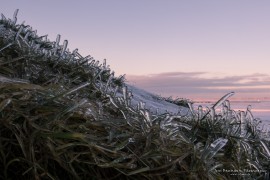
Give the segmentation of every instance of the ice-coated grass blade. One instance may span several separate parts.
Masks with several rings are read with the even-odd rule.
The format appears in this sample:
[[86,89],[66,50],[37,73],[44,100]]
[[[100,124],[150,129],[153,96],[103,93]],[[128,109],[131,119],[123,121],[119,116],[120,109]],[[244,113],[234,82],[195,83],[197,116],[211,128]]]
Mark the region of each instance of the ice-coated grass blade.
[[20,56],[22,57],[18,57],[6,62],[0,63],[0,67],[1,66],[12,63],[18,61],[22,59],[24,59],[24,57]]
[[269,159],[270,157],[270,151],[266,144],[265,145],[265,141],[264,143],[261,139],[260,142],[262,146],[263,147],[265,152],[268,157]]
[[3,21],[7,21],[6,16],[5,18],[4,14],[1,13],[1,20]]
[[0,52],[4,50],[14,44],[12,43],[10,43],[8,44],[2,48],[1,47]]
[[213,143],[212,142],[208,148],[204,150],[204,153],[203,153],[201,158],[204,160],[212,159],[220,149],[221,149],[225,146],[228,141],[228,139],[223,138],[220,138],[216,139]]
[[143,167],[145,168],[141,168],[133,171],[127,174],[127,176],[129,176],[141,173],[148,171],[149,171],[150,167]]
[[227,100],[227,99],[235,94],[234,92],[231,92],[225,95],[212,106],[214,109],[218,107]]
[[13,16],[13,24],[15,25],[17,22],[17,16],[19,9],[16,9]]
[[73,93],[77,91],[90,85],[92,83],[89,82],[85,82],[87,83],[84,83],[67,91],[53,98],[54,99],[61,97],[63,97]]
[[3,111],[4,108],[9,105],[12,101],[12,100],[13,99],[9,98],[4,100],[0,103],[0,112]]
[[65,109],[56,116],[57,121],[58,120],[64,116],[65,115],[72,112],[73,111],[80,106],[86,103],[87,101],[87,99],[82,99],[81,101],[70,106]]
[[[78,133],[71,133],[65,132],[67,133],[47,133],[47,134],[45,133],[40,135],[43,137],[59,138],[66,139],[82,139],[86,136],[84,134]],[[63,149],[62,145],[61,148],[59,146],[58,150],[59,148],[61,149],[62,147]],[[75,144],[71,144],[69,146],[73,145]],[[64,146],[67,147],[67,145]]]
[[67,48],[68,42],[67,40],[64,40],[63,46],[61,52],[60,56],[63,56]]

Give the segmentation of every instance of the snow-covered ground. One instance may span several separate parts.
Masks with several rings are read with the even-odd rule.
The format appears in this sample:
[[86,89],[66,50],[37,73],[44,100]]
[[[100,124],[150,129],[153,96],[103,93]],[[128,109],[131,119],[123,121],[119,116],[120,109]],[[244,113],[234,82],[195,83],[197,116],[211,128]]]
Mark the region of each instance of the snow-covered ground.
[[138,105],[139,102],[141,102],[145,103],[145,107],[150,110],[150,112],[156,113],[158,110],[158,114],[168,113],[173,114],[187,115],[189,111],[189,109],[185,107],[179,106],[175,104],[173,104],[159,98],[158,96],[136,87],[131,85],[127,85],[128,90],[132,92],[133,96],[133,98],[131,102],[131,105],[134,106]]

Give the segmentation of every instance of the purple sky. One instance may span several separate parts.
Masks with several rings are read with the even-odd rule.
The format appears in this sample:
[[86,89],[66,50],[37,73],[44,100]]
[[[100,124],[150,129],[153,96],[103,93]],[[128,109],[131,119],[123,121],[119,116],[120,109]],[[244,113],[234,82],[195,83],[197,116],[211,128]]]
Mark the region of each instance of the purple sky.
[[32,0],[24,1],[15,0],[1,2],[0,12],[11,19],[16,8],[20,9],[17,22],[24,21],[38,31],[39,35],[49,34],[49,39],[54,40],[57,34],[62,34],[62,41],[67,38],[71,50],[78,48],[80,53],[85,56],[89,54],[99,61],[106,58],[112,69],[118,74],[126,74],[129,82],[150,91],[160,94],[200,99],[221,97],[226,92],[235,91],[238,98],[270,98],[270,74],[269,70],[270,64],[270,20],[270,0],[264,0],[257,1],[251,0],[228,0],[224,1],[210,0],[172,0],[168,1],[162,0],[138,0],[134,1],[128,0],[112,0],[94,1],[88,0],[74,1],[54,0],[40,1]]

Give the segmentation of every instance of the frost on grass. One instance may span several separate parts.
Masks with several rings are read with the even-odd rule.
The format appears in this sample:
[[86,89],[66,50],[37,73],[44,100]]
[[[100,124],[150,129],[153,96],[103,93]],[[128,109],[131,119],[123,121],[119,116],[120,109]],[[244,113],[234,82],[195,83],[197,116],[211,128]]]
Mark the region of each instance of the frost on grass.
[[[213,106],[205,109],[201,106],[194,110],[190,101],[185,103],[188,109],[161,100],[126,84],[124,80],[124,76],[116,77],[105,60],[101,63],[90,56],[82,57],[77,50],[69,51],[67,41],[60,42],[61,36],[57,36],[56,41],[49,41],[47,36],[39,36],[29,25],[17,24],[17,10],[11,20],[2,15],[0,22],[0,160],[0,179],[64,179],[109,179],[236,179],[268,179],[270,163],[269,142],[264,139],[269,136],[258,129],[259,121],[253,117],[250,106],[246,111],[237,112],[230,108],[230,103],[228,99],[234,93],[229,93],[223,97]],[[248,177],[234,176],[222,170],[248,170],[252,171]],[[172,111],[159,111],[154,108],[163,108],[169,106]]]

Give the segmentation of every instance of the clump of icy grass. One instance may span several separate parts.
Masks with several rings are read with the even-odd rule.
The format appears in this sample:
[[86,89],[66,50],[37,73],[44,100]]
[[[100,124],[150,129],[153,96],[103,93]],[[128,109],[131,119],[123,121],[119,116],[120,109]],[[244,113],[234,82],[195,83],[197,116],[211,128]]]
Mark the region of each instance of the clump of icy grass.
[[[269,177],[270,157],[269,142],[263,139],[263,134],[257,128],[258,122],[253,118],[249,106],[245,112],[236,112],[230,108],[229,98],[233,93],[227,94],[212,107],[204,110],[200,105],[197,110],[190,107],[190,114],[153,113],[140,101],[136,107],[132,105],[132,93],[125,85],[123,77],[115,77],[105,61],[101,64],[90,56],[82,57],[77,50],[70,52],[67,47],[67,40],[60,44],[60,36],[53,42],[49,41],[46,36],[40,36],[29,26],[22,24],[17,24],[17,10],[12,19],[7,19],[3,14],[0,23],[0,169],[0,179],[7,179],[142,179],[244,179],[260,179]],[[241,173],[249,174],[241,177]]]

